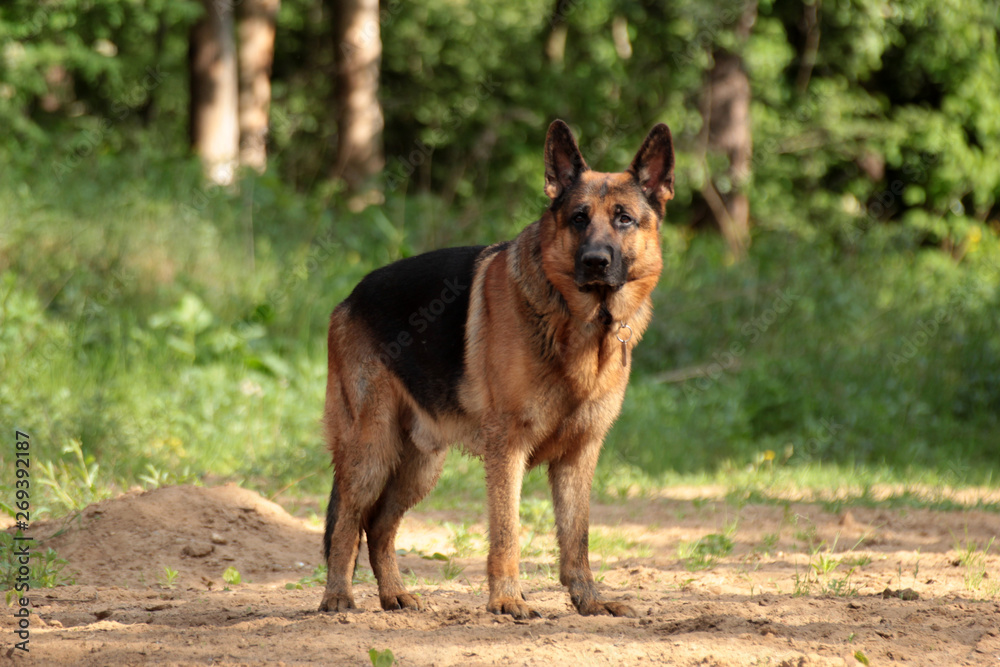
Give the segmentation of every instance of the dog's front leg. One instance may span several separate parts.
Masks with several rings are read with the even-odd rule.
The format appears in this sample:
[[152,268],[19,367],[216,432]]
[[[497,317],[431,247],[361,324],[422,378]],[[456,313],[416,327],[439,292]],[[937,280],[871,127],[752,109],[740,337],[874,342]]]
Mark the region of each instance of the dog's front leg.
[[540,617],[539,613],[530,608],[524,600],[519,581],[519,502],[526,460],[523,453],[515,448],[509,439],[501,436],[492,440],[484,456],[488,502],[490,547],[487,562],[487,569],[490,595],[486,610],[496,614],[509,614],[518,619]]
[[552,492],[560,555],[560,582],[568,588],[572,602],[581,615],[607,614],[632,617],[636,615],[634,609],[625,604],[603,599],[598,594],[589,562],[589,510],[591,486],[601,443],[598,439],[549,464],[549,479]]

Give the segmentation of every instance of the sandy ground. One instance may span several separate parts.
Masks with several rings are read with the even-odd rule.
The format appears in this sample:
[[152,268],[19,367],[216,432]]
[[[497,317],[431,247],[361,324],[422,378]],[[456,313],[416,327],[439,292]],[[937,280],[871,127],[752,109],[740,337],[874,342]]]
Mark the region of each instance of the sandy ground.
[[[486,613],[485,536],[481,507],[462,512],[414,511],[406,519],[397,544],[404,576],[429,607],[423,612],[382,612],[365,558],[361,560],[355,594],[360,610],[352,613],[317,613],[322,587],[307,581],[320,559],[320,528],[235,485],[214,488],[178,487],[131,493],[93,506],[70,520],[32,526],[31,533],[68,560],[76,585],[31,591],[30,654],[13,650],[14,609],[3,615],[3,663],[71,665],[210,664],[217,665],[296,664],[369,665],[368,649],[392,650],[399,665],[889,665],[999,665],[1000,657],[1000,544],[984,549],[1000,531],[1000,516],[991,512],[846,508],[833,511],[821,503],[738,505],[704,497],[700,490],[592,508],[592,564],[608,596],[629,601],[639,612],[637,619],[577,616],[558,581],[547,504],[534,501],[537,516],[524,521],[523,587],[541,619],[523,622]],[[732,552],[706,553],[708,569],[691,569],[693,544],[710,534],[726,536],[703,540],[701,545],[732,543]],[[228,586],[221,576],[228,566],[239,571],[243,583]],[[285,587],[307,579],[299,590]],[[164,568],[178,572],[171,581]]]

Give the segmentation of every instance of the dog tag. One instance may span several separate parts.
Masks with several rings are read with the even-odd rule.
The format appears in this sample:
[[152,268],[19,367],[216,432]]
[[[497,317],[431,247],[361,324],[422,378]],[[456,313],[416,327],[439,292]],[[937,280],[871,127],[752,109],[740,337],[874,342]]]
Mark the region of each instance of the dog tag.
[[[619,330],[616,334],[616,338],[621,344],[621,356],[622,368],[627,367],[628,363],[628,354],[627,343],[631,340],[633,333],[629,325],[621,322]],[[626,329],[628,330],[628,338],[622,338],[622,331]]]

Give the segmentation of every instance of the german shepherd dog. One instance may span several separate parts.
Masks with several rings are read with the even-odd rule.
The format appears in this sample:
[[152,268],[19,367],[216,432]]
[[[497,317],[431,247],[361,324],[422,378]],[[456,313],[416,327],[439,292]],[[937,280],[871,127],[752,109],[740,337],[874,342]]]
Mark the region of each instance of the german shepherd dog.
[[488,611],[521,619],[540,616],[526,602],[519,583],[519,500],[525,471],[547,463],[560,553],[560,577],[580,615],[635,616],[631,606],[602,598],[595,585],[588,556],[589,500],[594,470],[605,435],[620,411],[631,367],[631,353],[652,317],[651,295],[662,270],[660,228],[666,204],[674,195],[674,157],[670,130],[662,123],[652,128],[628,169],[618,174],[590,171],[567,124],[558,119],[549,126],[545,146],[545,191],[552,205],[513,240],[489,246],[449,248],[403,259],[368,274],[332,313],[328,336],[328,378],[323,422],[334,470],[324,537],[328,576],[320,611],[353,609],[352,576],[364,530],[382,609],[422,609],[422,601],[404,589],[395,554],[395,536],[403,514],[431,490],[440,475],[448,446],[455,442],[484,461],[489,523]]

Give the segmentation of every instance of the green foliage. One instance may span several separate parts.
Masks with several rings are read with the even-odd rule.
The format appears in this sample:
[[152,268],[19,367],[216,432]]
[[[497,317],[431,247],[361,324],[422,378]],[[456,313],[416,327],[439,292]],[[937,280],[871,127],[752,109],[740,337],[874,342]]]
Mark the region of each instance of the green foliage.
[[[835,460],[844,462],[925,461],[962,477],[975,472],[962,460],[999,452],[989,424],[995,423],[996,380],[1000,375],[995,339],[987,332],[1000,324],[996,311],[1000,256],[995,238],[958,264],[938,252],[907,243],[905,232],[871,232],[861,253],[841,258],[827,243],[806,243],[788,234],[760,235],[749,260],[727,268],[718,243],[696,240],[684,253],[668,258],[668,269],[657,295],[657,316],[636,352],[636,365],[645,370],[632,381],[621,418],[608,441],[623,460],[643,470],[691,470],[754,461],[761,451],[791,452],[786,461],[793,466]],[[698,443],[697,447],[650,447],[647,434],[655,429],[669,443]]]
[[[0,531],[0,589],[7,591],[6,601],[9,605],[20,596],[14,586],[26,583],[30,589],[49,588],[66,585],[74,585],[75,579],[64,571],[69,562],[59,557],[53,548],[40,549],[32,542],[17,542],[14,536],[23,537],[21,530],[14,534]],[[17,552],[25,544],[29,544],[28,575],[26,581],[20,576],[19,570],[21,566]]]
[[370,649],[368,654],[373,667],[392,667],[395,663],[395,657],[390,649],[378,650],[374,648]]
[[964,542],[956,540],[952,550],[958,552],[958,557],[954,564],[964,567],[963,582],[967,591],[982,595],[984,600],[994,598],[1000,593],[1000,586],[995,582],[989,582],[988,565],[988,559],[989,553],[995,542],[995,536],[982,546],[966,538]]
[[592,529],[589,534],[589,548],[591,553],[600,557],[603,563],[612,557],[623,558],[627,556],[636,557],[647,557],[651,555],[651,551],[648,545],[643,544],[632,539],[621,529]]
[[302,578],[297,582],[292,582],[286,583],[285,588],[289,590],[302,590],[307,587],[321,586],[325,584],[327,575],[327,565],[321,564],[316,567],[311,575]]
[[734,546],[731,536],[717,533],[713,533],[705,536],[693,542],[683,543],[678,547],[678,556],[684,562],[685,568],[689,571],[696,571],[714,568],[720,560],[732,553]]
[[178,570],[173,569],[168,566],[164,566],[164,570],[159,579],[159,585],[165,589],[175,589],[177,585],[176,582],[179,572]]
[[[291,194],[277,182],[257,181],[246,195],[215,194],[201,210],[190,208],[184,191],[198,185],[187,165],[163,166],[153,181],[132,177],[132,158],[115,158],[89,182],[75,180],[62,186],[27,172],[0,183],[0,369],[0,420],[30,426],[42,447],[34,453],[41,489],[37,510],[63,514],[132,484],[198,480],[189,471],[209,471],[275,489],[300,478],[299,490],[325,492],[328,464],[316,420],[323,402],[325,325],[330,310],[365,272],[401,254],[455,234],[458,218],[442,209],[418,229],[405,226],[412,198],[390,198],[380,226],[373,208],[358,217]],[[988,231],[961,262],[921,244],[904,229],[872,229],[852,253],[843,255],[833,239],[760,231],[746,262],[729,264],[721,241],[664,228],[666,270],[656,294],[656,317],[636,352],[634,373],[620,419],[608,437],[595,488],[625,498],[638,479],[654,485],[668,473],[745,476],[748,495],[807,474],[822,485],[822,466],[876,465],[887,477],[953,483],[995,483],[1000,396],[999,293],[1000,242]],[[481,465],[452,454],[433,502],[445,505],[482,493]],[[255,269],[250,273],[239,215],[257,204]],[[525,526],[551,531],[550,505],[522,505]],[[544,473],[527,477],[527,496],[547,495]],[[280,216],[276,201],[297,202]]]
[[91,504],[110,496],[111,492],[107,477],[100,474],[100,467],[93,455],[84,455],[80,441],[70,440],[61,453],[72,455],[71,461],[61,460],[39,461],[36,466],[37,470],[36,477],[40,486],[48,490],[55,501],[53,509],[59,514],[70,511],[79,511]]
[[[61,177],[76,171],[79,160],[111,150],[120,151],[138,138],[134,133],[157,117],[180,129],[185,111],[186,30],[203,10],[196,0],[152,0],[145,2],[121,2],[117,0],[71,0],[64,2],[36,2],[32,0],[10,0],[0,10],[0,123],[12,130],[6,140],[13,140],[29,164],[36,146],[55,145],[68,138],[68,155],[54,167]],[[181,133],[170,138],[183,141]],[[158,140],[152,135],[143,141]]]
[[[327,180],[335,137],[330,104],[333,52],[324,2],[286,0],[281,7],[275,57],[269,172],[232,190],[208,188],[186,150],[186,35],[203,10],[196,0],[11,1],[0,9],[0,139],[0,422],[33,426],[39,514],[70,512],[119,488],[194,479],[192,470],[276,489],[296,480],[303,491],[322,492],[329,463],[316,421],[323,402],[325,327],[329,312],[371,268],[433,247],[506,239],[543,211],[541,146],[546,125],[557,115],[571,121],[590,165],[601,170],[624,167],[653,122],[669,122],[677,147],[677,191],[663,233],[666,269],[656,296],[655,320],[636,351],[632,384],[598,469],[597,493],[626,499],[636,481],[652,485],[675,473],[744,479],[744,499],[796,477],[820,484],[831,469],[843,477],[867,465],[863,478],[996,484],[1000,403],[1000,177],[991,148],[1000,145],[1000,17],[990,3],[859,0],[816,3],[764,0],[747,44],[734,38],[739,2],[569,2],[557,18],[550,0],[383,2],[382,98],[385,106],[386,203],[352,214]],[[756,232],[749,257],[736,265],[718,238],[691,230],[707,170],[701,156],[703,87],[717,47],[741,52],[752,84],[753,178],[748,190]],[[481,467],[452,455],[432,502],[446,505],[482,492]],[[803,31],[807,8],[818,7],[819,40],[812,58]],[[562,60],[545,56],[555,26],[566,28]],[[524,515],[530,529],[551,530],[550,517]],[[615,43],[611,24],[625,27],[630,55]],[[528,496],[545,487],[544,477],[528,476]],[[762,463],[761,452],[788,453]]]
[[[386,187],[392,193],[435,193],[462,207],[459,237],[473,219],[482,220],[497,238],[533,219],[541,193],[540,142],[549,119],[565,116],[580,132],[585,155],[595,168],[621,168],[653,121],[669,121],[678,145],[678,190],[670,219],[684,223],[707,175],[701,160],[701,96],[714,49],[739,50],[744,57],[753,92],[754,175],[750,195],[755,221],[762,227],[831,234],[851,246],[874,226],[897,220],[928,242],[957,248],[995,218],[1000,179],[989,148],[1000,141],[1000,98],[993,83],[1000,77],[999,16],[992,5],[971,0],[920,0],[888,6],[880,0],[819,3],[815,52],[807,41],[809,3],[775,0],[760,3],[751,39],[742,46],[732,33],[744,6],[736,0],[656,2],[599,0],[556,4],[547,0],[518,0],[501,6],[487,0],[407,2],[392,0],[381,8],[381,95],[385,108]],[[106,155],[133,151],[154,162],[160,150],[175,155],[185,149],[186,41],[190,27],[203,11],[196,0],[34,2],[11,0],[0,11],[0,122],[11,128],[8,159],[33,166],[50,146],[63,153],[48,166],[57,179],[81,178]],[[318,148],[337,141],[330,113],[335,45],[329,38],[328,6],[308,0],[286,0],[281,6],[273,72],[271,155],[276,174],[301,188],[334,191],[324,182],[334,156]],[[546,56],[554,31],[565,36],[562,59]],[[624,28],[628,50],[615,43],[612,23]]]
[[222,577],[225,583],[230,586],[239,586],[242,582],[242,577],[240,572],[235,568],[229,565],[223,573]]

